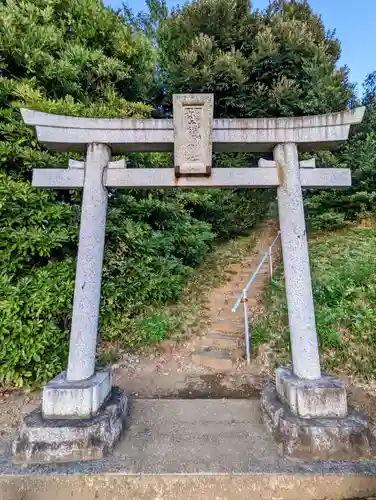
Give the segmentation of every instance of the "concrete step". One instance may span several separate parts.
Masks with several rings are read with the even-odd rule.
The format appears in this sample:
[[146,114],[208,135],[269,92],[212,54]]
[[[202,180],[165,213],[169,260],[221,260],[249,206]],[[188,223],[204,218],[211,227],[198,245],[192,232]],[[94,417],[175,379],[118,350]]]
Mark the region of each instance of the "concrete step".
[[355,462],[291,461],[281,457],[271,435],[262,423],[259,399],[205,399],[183,400],[139,399],[131,401],[128,426],[123,438],[111,456],[96,461],[25,466],[13,465],[6,451],[7,446],[0,446],[0,500],[228,500],[328,500],[371,497],[376,494],[376,461],[368,460]]
[[211,348],[201,348],[193,353],[191,358],[193,363],[211,368],[215,370],[220,372],[232,370],[234,367],[234,362],[230,355],[229,351]]
[[202,338],[202,345],[208,347],[215,347],[221,349],[226,349],[233,350],[239,348],[239,341],[237,336],[232,335],[228,335],[214,332],[210,332],[206,336]]

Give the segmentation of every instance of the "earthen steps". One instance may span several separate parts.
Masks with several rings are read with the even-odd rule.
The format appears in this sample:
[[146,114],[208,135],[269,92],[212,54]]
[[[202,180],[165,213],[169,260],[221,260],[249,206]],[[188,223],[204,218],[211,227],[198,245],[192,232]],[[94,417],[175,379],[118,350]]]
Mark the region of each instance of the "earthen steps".
[[[193,363],[211,368],[217,371],[227,371],[235,368],[238,358],[244,358],[245,351],[244,338],[244,328],[243,307],[241,303],[236,313],[232,312],[233,307],[238,299],[242,296],[243,290],[258,267],[259,263],[273,238],[273,234],[269,234],[261,239],[255,250],[255,254],[250,256],[242,262],[235,272],[229,271],[229,281],[223,286],[213,291],[208,310],[212,310],[208,332],[204,334],[195,345],[196,350],[191,357]],[[265,289],[270,278],[269,266],[266,260],[254,280],[248,292],[248,308],[251,319],[253,311],[257,310],[260,298]],[[271,233],[270,228],[265,233]]]
[[201,347],[201,349],[196,350],[192,355],[192,361],[193,363],[211,368],[219,372],[227,371],[231,371],[236,365],[236,360],[243,356],[243,352],[239,350],[233,351],[223,350],[225,349],[207,348]]
[[239,348],[239,341],[237,336],[224,334],[213,331],[211,332],[201,339],[201,343],[203,348],[209,347],[213,347],[221,349],[228,349],[233,350]]

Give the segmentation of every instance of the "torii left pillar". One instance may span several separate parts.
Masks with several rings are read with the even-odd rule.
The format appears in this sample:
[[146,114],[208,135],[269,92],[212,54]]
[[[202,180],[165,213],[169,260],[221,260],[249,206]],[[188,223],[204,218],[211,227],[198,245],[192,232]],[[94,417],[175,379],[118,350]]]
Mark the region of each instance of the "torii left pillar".
[[[101,288],[101,279],[104,249],[108,196],[108,191],[102,182],[104,171],[107,167],[111,158],[111,152],[109,147],[103,144],[90,144],[87,149],[86,162],[90,167],[85,171],[85,176],[82,203],[79,242],[77,260],[73,309],[75,313],[72,318],[69,357],[66,378],[68,382],[79,382],[93,378],[94,373]],[[102,396],[91,402],[91,408],[86,409],[88,414],[99,409],[92,406],[102,404]],[[45,407],[43,411],[46,416],[51,411],[55,416],[58,409]],[[111,388],[109,375],[106,380]],[[107,388],[104,393],[109,392]]]
[[56,419],[60,417],[81,418],[89,418],[96,414],[110,393],[111,389],[111,374],[109,370],[95,371],[95,364],[101,288],[101,280],[104,250],[108,195],[108,191],[102,182],[104,171],[111,161],[111,150],[106,144],[88,144],[85,162],[71,162],[71,168],[81,169],[84,177],[79,241],[76,268],[76,273],[68,364],[67,371],[62,373],[44,387],[42,402],[43,417]]
[[[18,437],[13,443],[13,454],[15,461],[34,462],[83,460],[100,458],[111,451],[123,432],[127,411],[127,396],[117,388],[112,388],[110,370],[95,370],[95,363],[101,287],[101,279],[104,249],[108,195],[108,191],[103,182],[104,172],[111,164],[111,149],[105,144],[92,143],[87,146],[85,162],[70,161],[64,176],[56,181],[57,188],[69,179],[73,187],[83,187],[80,228],[70,341],[69,357],[67,370],[56,377],[43,388],[42,409],[36,410],[25,417]],[[117,165],[122,162],[113,162]]]

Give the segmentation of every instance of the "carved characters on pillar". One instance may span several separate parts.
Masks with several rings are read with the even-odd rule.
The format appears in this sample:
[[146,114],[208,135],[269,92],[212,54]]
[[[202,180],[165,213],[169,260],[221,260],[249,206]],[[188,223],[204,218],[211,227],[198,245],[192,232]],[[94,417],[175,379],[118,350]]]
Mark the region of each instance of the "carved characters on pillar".
[[213,104],[213,95],[209,94],[196,95],[188,94],[181,94],[173,96],[174,122],[174,154],[175,174],[177,177],[182,176],[210,176],[212,163]]
[[202,137],[200,129],[200,125],[202,122],[202,107],[194,106],[196,107],[190,107],[186,106],[183,107],[184,119],[185,128],[187,133],[187,139],[188,141],[184,149],[183,154],[184,160],[184,164],[192,163],[196,162],[200,162],[200,155],[201,143]]

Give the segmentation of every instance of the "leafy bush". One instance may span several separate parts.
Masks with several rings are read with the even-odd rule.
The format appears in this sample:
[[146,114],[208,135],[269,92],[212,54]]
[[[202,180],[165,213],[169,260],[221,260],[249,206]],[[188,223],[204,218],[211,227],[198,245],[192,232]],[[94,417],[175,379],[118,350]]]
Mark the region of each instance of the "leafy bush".
[[[200,0],[169,14],[159,0],[149,1],[154,16],[142,18],[150,29],[143,32],[129,16],[129,12],[114,11],[96,0],[3,0],[0,4],[0,40],[1,50],[0,85],[0,274],[0,382],[9,385],[41,384],[61,370],[66,361],[68,332],[70,325],[81,194],[76,190],[49,192],[33,189],[30,184],[32,167],[67,167],[69,155],[49,152],[39,145],[31,129],[23,124],[17,107],[21,105],[42,111],[83,116],[148,117],[152,111],[170,112],[171,92],[214,92],[216,117],[288,115],[344,109],[353,92],[344,71],[335,70],[340,44],[324,28],[319,17],[313,15],[306,2],[289,2],[283,16],[275,16],[272,8],[264,13],[250,11],[248,2],[238,2],[234,12],[232,4],[222,0]],[[174,325],[155,311],[148,317],[150,309],[178,299],[186,279],[210,250],[215,240],[246,234],[267,211],[273,192],[238,190],[193,190],[113,191],[109,204],[100,319],[100,332],[102,339],[133,348],[168,335]],[[130,166],[139,168],[172,166],[172,154],[139,154],[127,156]],[[249,154],[216,154],[214,160],[216,167],[251,165],[258,158]]]
[[[23,124],[17,106],[21,105],[42,111],[80,116],[148,116],[152,107],[125,99],[145,98],[145,89],[152,78],[153,64],[151,45],[144,37],[136,37],[120,16],[94,0],[79,2],[72,0],[42,0],[20,3],[9,0],[0,4],[0,40],[2,47],[2,74],[0,84],[0,249],[0,383],[19,386],[44,383],[63,368],[66,361],[71,314],[80,207],[80,193],[73,191],[50,192],[31,188],[31,167],[67,167],[68,155],[48,152],[38,144],[31,129]],[[100,326],[102,338],[121,338],[126,346],[133,346],[159,336],[163,323],[160,317],[150,321],[160,325],[154,333],[147,319],[135,329],[137,317],[148,307],[177,299],[184,281],[193,268],[207,253],[215,236],[209,224],[196,220],[174,194],[162,192],[119,192],[112,193],[109,205]],[[150,155],[151,160],[164,166],[170,159],[170,155]],[[140,168],[145,164],[146,155],[139,155]],[[131,325],[131,335],[127,336],[127,325]]]
[[8,385],[13,384],[19,387],[33,383],[42,383],[63,369],[67,355],[67,340],[74,280],[73,263],[71,259],[66,259],[60,262],[50,263],[44,267],[30,271],[27,275],[14,280],[2,270],[0,276],[0,323],[1,327],[0,344],[0,383]]
[[160,341],[168,337],[172,334],[173,328],[172,329],[173,323],[171,320],[171,317],[164,313],[155,313],[151,315],[141,319],[138,323],[138,329],[144,338],[143,342],[144,344],[156,342]]
[[29,381],[41,382],[55,374],[61,369],[66,357],[67,347],[67,338],[73,289],[74,269],[74,261],[71,255],[77,240],[78,214],[75,206],[64,203],[53,202],[55,197],[52,193],[35,191],[27,182],[16,181],[0,171],[0,250],[2,257],[0,264],[0,382],[20,386]]
[[[42,384],[63,368],[66,361],[71,312],[80,209],[80,194],[75,191],[50,192],[32,188],[29,181],[31,166],[67,166],[68,154],[51,154],[39,146],[31,132],[21,121],[13,99],[25,106],[42,110],[89,116],[106,108],[105,116],[131,111],[136,116],[145,115],[149,108],[141,104],[128,104],[120,98],[111,103],[96,101],[95,105],[84,106],[70,99],[49,100],[31,83],[19,81],[11,85],[3,84],[1,96],[7,104],[0,110],[3,118],[1,125],[0,159],[3,169],[0,173],[0,247],[3,256],[0,263],[1,289],[0,324],[0,383],[8,385]],[[226,203],[220,203],[221,191],[206,192],[195,190],[174,191],[168,190],[133,190],[126,192],[121,190],[112,192],[109,204],[100,319],[101,339],[119,342],[126,348],[133,348],[157,339],[162,327],[160,318],[147,319],[145,312],[149,307],[177,300],[183,285],[195,266],[201,262],[211,247],[216,235],[207,212],[207,207],[217,211],[218,237],[227,237],[242,231],[232,227],[232,220],[221,220],[231,203],[236,204],[238,214],[243,210],[248,213],[244,227],[252,227],[261,215],[262,200],[245,202],[235,193],[227,192]],[[151,158],[155,165],[170,165],[171,155],[153,154]],[[130,158],[139,168],[148,165],[145,155],[134,155]],[[163,331],[166,336],[171,330],[166,323]]]

